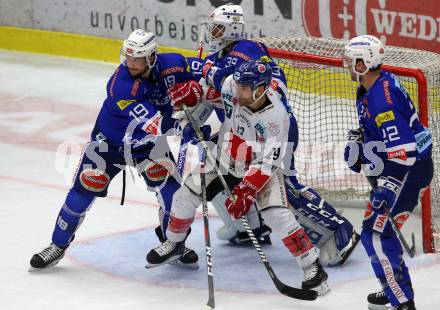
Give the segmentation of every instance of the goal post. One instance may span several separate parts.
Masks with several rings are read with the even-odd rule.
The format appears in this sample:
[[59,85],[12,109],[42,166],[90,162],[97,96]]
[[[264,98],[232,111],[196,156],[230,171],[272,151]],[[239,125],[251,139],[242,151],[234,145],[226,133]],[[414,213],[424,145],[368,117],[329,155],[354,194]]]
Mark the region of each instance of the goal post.
[[[282,38],[272,37],[257,39],[268,47],[270,54],[285,72],[289,91],[288,97],[292,103],[297,120],[300,133],[299,143],[295,158],[300,181],[319,190],[323,197],[331,201],[344,201],[345,205],[350,203],[363,204],[368,200],[369,186],[364,177],[349,170],[343,161],[343,150],[348,129],[358,128],[355,98],[357,84],[351,80],[348,70],[342,67],[342,57],[346,40],[311,38]],[[434,177],[430,187],[423,194],[421,201],[423,248],[425,253],[440,251],[439,233],[440,229],[440,152],[438,148],[440,133],[440,55],[431,52],[387,46],[384,61],[383,69],[396,75],[405,87],[418,110],[419,118],[423,125],[430,128],[433,135],[433,143]]]

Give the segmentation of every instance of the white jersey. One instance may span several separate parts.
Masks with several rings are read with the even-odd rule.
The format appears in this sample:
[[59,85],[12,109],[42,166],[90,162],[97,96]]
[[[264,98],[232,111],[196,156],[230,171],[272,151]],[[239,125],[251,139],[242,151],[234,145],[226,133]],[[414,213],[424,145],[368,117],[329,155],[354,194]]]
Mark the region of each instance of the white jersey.
[[227,169],[229,173],[237,177],[242,178],[250,168],[261,170],[265,175],[271,175],[273,170],[281,167],[282,159],[285,153],[288,140],[290,121],[290,116],[285,104],[281,101],[282,96],[277,90],[278,87],[285,87],[279,80],[273,80],[266,93],[270,103],[265,105],[256,111],[252,111],[247,107],[243,107],[238,104],[235,89],[235,83],[232,74],[225,79],[221,92],[225,113],[225,119],[220,129],[218,144],[218,156],[221,168]]

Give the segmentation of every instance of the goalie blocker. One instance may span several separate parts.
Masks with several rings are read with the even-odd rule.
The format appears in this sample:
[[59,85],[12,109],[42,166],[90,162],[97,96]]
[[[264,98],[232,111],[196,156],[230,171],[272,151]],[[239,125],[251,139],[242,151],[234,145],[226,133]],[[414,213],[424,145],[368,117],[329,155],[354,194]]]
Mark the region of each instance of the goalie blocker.
[[[360,239],[349,220],[348,220],[340,214],[314,190],[299,183],[295,176],[285,178],[286,191],[290,209],[306,232],[313,243],[320,251],[320,260],[323,265],[335,266],[344,264],[358,243]],[[224,224],[217,232],[217,237],[221,240],[227,240],[235,244],[250,243],[250,240],[240,220],[231,219],[224,206],[226,195],[222,192],[213,199],[212,203]],[[246,216],[253,231],[257,238],[263,243],[270,243],[270,237],[271,229],[266,225],[257,211],[254,205]]]

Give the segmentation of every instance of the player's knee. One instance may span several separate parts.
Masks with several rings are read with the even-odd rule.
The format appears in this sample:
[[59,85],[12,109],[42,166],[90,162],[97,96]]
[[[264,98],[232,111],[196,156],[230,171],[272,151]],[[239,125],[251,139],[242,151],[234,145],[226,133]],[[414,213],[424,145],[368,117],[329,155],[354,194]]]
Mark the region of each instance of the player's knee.
[[295,229],[300,227],[294,216],[290,210],[284,207],[278,207],[274,206],[270,207],[264,209],[264,210],[260,211],[263,218],[266,224],[278,235],[282,238],[287,235],[289,230]]
[[78,190],[74,187],[75,188],[71,188],[66,198],[65,205],[71,210],[76,213],[82,213],[86,211],[91,205],[95,199],[97,197],[92,193]]
[[162,160],[152,161],[148,162],[144,169],[145,177],[148,187],[152,188],[156,188],[161,186],[175,171],[175,165],[173,161],[167,158],[160,159]]
[[173,197],[171,209],[171,213],[176,215],[180,218],[188,218],[194,215],[198,206],[202,203],[200,197],[195,194],[186,186],[181,186],[175,193]]
[[111,179],[109,175],[104,171],[96,169],[85,169],[80,172],[75,183],[74,187],[79,191],[91,193],[95,196],[104,197],[107,195],[107,188],[110,183]]

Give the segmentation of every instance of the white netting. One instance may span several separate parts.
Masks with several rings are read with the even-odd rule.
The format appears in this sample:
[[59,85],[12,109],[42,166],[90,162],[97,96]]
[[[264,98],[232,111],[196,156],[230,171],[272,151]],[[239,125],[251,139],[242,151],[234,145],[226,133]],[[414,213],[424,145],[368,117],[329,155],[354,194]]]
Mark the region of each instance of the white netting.
[[[296,159],[296,164],[300,181],[316,188],[330,201],[346,200],[351,202],[367,200],[369,186],[364,177],[347,169],[343,159],[343,151],[346,139],[347,130],[358,127],[354,102],[357,84],[351,80],[347,70],[330,64],[319,64],[302,60],[289,60],[281,58],[275,58],[284,71],[287,77],[289,90],[289,98],[293,104],[294,111],[298,119],[300,138]],[[434,145],[433,156],[435,165],[434,178],[431,187],[432,194],[431,205],[433,226],[436,231],[440,233],[440,154],[438,140],[440,136],[439,116],[440,112],[440,55],[430,52],[394,47],[386,47],[385,64],[399,67],[421,69],[427,79],[429,116],[429,126],[434,138]],[[276,49],[313,55],[341,58],[347,41],[330,39],[314,38],[262,38],[258,40],[265,43],[267,47]],[[418,85],[414,78],[399,76],[415,104],[418,108]]]

